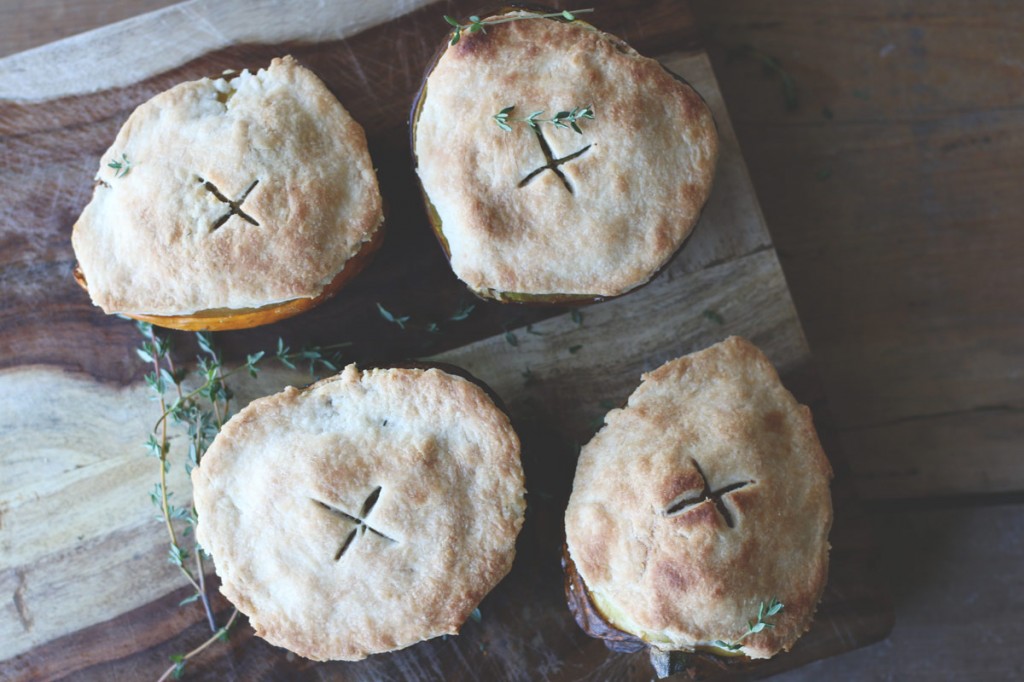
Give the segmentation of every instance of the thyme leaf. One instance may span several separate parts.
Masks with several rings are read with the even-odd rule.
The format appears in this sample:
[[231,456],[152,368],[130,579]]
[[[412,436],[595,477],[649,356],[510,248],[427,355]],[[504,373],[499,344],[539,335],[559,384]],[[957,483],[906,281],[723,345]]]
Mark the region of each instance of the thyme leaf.
[[706,307],[702,314],[704,318],[715,323],[719,325],[724,325],[725,321],[721,314],[714,310]]
[[452,321],[461,321],[466,320],[476,307],[475,304],[467,303],[462,303],[457,309],[448,319]]
[[127,175],[131,169],[131,162],[127,159],[126,155],[122,152],[120,160],[116,159],[116,158],[108,163],[107,166],[115,171],[114,178],[121,178]]
[[510,117],[516,105],[511,105],[502,109],[491,117],[503,131],[512,131],[510,123],[519,122],[525,123],[534,130],[538,130],[541,123],[550,123],[556,128],[572,129],[579,134],[583,134],[578,122],[584,120],[591,120],[595,118],[593,109],[591,105],[575,107],[571,110],[557,112],[552,118],[542,118],[543,110],[533,112],[523,118],[516,118]]
[[748,630],[739,638],[731,642],[720,640],[716,640],[712,644],[720,648],[730,651],[737,651],[741,649],[743,640],[750,636],[761,632],[767,628],[775,627],[775,623],[766,619],[776,615],[782,611],[785,606],[773,596],[767,603],[760,601],[757,618],[748,622]]
[[382,317],[389,322],[395,324],[404,330],[406,327],[406,323],[410,320],[410,316],[397,316],[392,313],[382,306],[381,302],[377,302],[376,305],[381,316]]

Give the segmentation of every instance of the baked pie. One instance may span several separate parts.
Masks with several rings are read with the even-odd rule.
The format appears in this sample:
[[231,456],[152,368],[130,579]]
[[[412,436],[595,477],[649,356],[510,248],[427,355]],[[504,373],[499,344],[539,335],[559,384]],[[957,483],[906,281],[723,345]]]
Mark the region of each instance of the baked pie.
[[734,336],[707,349],[669,362],[646,375],[624,408],[610,411],[603,427],[582,450],[566,515],[567,596],[578,622],[592,634],[620,644],[642,644],[665,651],[678,650],[767,658],[791,647],[809,625],[826,582],[832,509],[829,486],[832,471],[819,443],[808,408],[799,404],[781,384],[769,360],[751,343]]
[[361,371],[351,364],[340,374],[302,390],[292,389],[252,402],[226,424],[192,476],[198,521],[197,540],[213,556],[223,594],[246,615],[260,637],[312,660],[357,660],[444,634],[455,634],[481,600],[511,568],[525,507],[519,441],[506,416],[479,385],[437,369],[377,369]]
[[484,18],[485,22],[531,17],[487,26],[484,31],[462,32],[458,41],[445,47],[427,73],[411,119],[416,167],[431,222],[456,275],[481,297],[518,302],[564,302],[619,296],[647,282],[677,251],[694,226],[709,195],[717,157],[717,133],[711,113],[700,95],[654,60],[640,56],[624,42],[581,21],[539,18],[523,9]]
[[268,323],[305,311],[332,295],[361,269],[382,240],[382,201],[363,130],[316,76],[290,57],[274,59],[267,69],[183,83],[148,100],[132,113],[103,157],[92,198],[74,227],[72,240],[78,263],[76,277],[104,312],[122,314],[162,326],[184,329],[236,329]]

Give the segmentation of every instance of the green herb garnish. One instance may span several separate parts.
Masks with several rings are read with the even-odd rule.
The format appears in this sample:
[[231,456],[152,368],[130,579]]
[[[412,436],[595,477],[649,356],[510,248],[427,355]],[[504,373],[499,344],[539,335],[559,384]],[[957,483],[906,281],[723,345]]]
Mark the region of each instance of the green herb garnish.
[[535,130],[539,129],[539,123],[551,123],[557,128],[569,128],[582,135],[582,130],[577,123],[582,120],[594,120],[594,114],[592,106],[576,107],[570,111],[558,111],[553,118],[541,118],[543,110],[533,112],[525,118],[513,118],[509,116],[515,108],[515,104],[504,108],[492,117],[500,128],[505,131],[512,131],[511,122],[524,122]]
[[169,657],[172,662],[172,666],[168,668],[158,680],[158,682],[164,682],[169,676],[175,679],[179,679],[183,676],[187,662],[199,654],[211,645],[217,641],[226,642],[229,636],[229,630],[239,615],[236,609],[224,626],[216,631],[212,636],[199,646],[186,654],[174,654]]
[[396,316],[381,305],[378,301],[376,304],[381,317],[390,322],[399,326],[403,331],[406,327],[406,323],[410,320],[410,316]]
[[[145,375],[145,381],[159,403],[161,414],[145,444],[147,452],[159,461],[159,479],[150,493],[151,500],[160,512],[158,518],[165,525],[170,543],[167,556],[194,589],[194,594],[182,600],[180,606],[201,601],[213,635],[197,648],[186,654],[175,654],[170,657],[172,664],[159,679],[178,678],[183,674],[187,662],[215,642],[225,640],[239,613],[235,610],[223,627],[217,627],[206,590],[203,549],[193,540],[197,514],[193,505],[179,507],[172,503],[173,493],[167,489],[167,475],[170,469],[170,423],[182,425],[187,433],[188,453],[185,463],[186,473],[197,467],[215,437],[229,417],[233,392],[226,382],[230,376],[244,371],[254,378],[258,375],[260,361],[267,355],[264,351],[249,355],[244,364],[231,370],[224,370],[221,356],[208,334],[200,333],[195,336],[200,350],[195,371],[177,367],[172,357],[170,340],[157,335],[150,323],[138,322],[137,327],[145,339],[135,353],[154,370]],[[295,368],[297,362],[309,362],[311,375],[318,366],[336,372],[339,356],[324,351],[349,345],[342,344],[326,347],[307,347],[293,353],[279,338],[276,359],[287,367]],[[193,537],[191,551],[179,539]]]
[[[403,331],[424,331],[430,334],[437,334],[442,332],[441,324],[434,321],[425,321],[421,318],[414,320],[410,315],[399,316],[386,309],[381,303],[377,302],[377,308],[380,315],[386,320],[396,325]],[[460,305],[448,319],[448,321],[465,321],[475,308],[475,304],[460,303]]]
[[475,308],[475,304],[470,304],[462,303],[458,308],[448,319],[452,321],[462,321],[468,318]]
[[121,155],[121,160],[113,160],[108,163],[107,166],[115,170],[115,178],[120,178],[127,175],[131,168],[131,164],[123,152]]
[[725,322],[724,318],[716,311],[708,308],[702,312],[703,317],[708,320],[714,322],[719,325],[723,325]]
[[444,20],[454,28],[454,32],[449,42],[450,46],[458,43],[464,31],[469,33],[486,32],[485,27],[522,20],[531,19],[560,18],[570,22],[575,20],[577,14],[593,12],[593,8],[540,14],[532,13],[483,21],[479,16],[469,16],[470,24],[462,25],[457,19],[444,14]]
[[783,610],[784,605],[773,596],[766,605],[764,601],[760,602],[756,620],[752,620],[748,622],[748,631],[739,638],[731,642],[727,642],[720,640],[712,642],[713,645],[729,651],[737,651],[741,649],[743,640],[750,636],[761,632],[765,629],[774,627],[774,623],[767,620],[767,618],[774,616]]
[[[311,377],[315,377],[316,370],[318,366],[332,373],[339,371],[341,357],[340,350],[351,346],[351,342],[344,342],[327,346],[304,346],[296,351],[292,351],[279,336],[276,352],[274,356],[281,364],[291,369],[296,369],[296,363],[308,362],[308,366]],[[253,378],[257,378],[258,372],[256,365],[265,355],[264,350],[248,356],[245,367]],[[326,354],[329,350],[331,354]]]

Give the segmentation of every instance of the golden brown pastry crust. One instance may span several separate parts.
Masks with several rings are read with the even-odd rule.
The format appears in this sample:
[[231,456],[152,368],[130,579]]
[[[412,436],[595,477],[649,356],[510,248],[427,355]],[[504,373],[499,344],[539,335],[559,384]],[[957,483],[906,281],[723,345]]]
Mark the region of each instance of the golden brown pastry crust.
[[[103,155],[94,195],[74,227],[72,242],[94,303],[106,312],[174,316],[212,309],[251,309],[295,299],[316,298],[382,224],[382,203],[363,130],[315,75],[287,56],[254,74],[245,71],[230,80],[203,79],[180,84],[140,105],[124,124],[111,148]],[[125,155],[131,167],[122,177],[106,164]]]
[[[332,297],[366,267],[382,243],[384,228],[376,229],[371,241],[365,242],[357,253],[347,260],[343,268],[317,297],[295,299],[254,309],[212,309],[180,316],[160,316],[137,313],[125,314],[130,318],[151,323],[161,327],[189,331],[219,331],[245,329],[277,322],[308,311]],[[84,289],[89,289],[79,268],[75,268],[73,276]]]
[[198,518],[197,539],[213,556],[224,594],[247,616],[259,636],[308,658],[356,660],[443,634],[454,634],[483,597],[509,571],[525,507],[518,439],[508,419],[477,385],[436,369],[358,370],[351,364],[340,374],[303,390],[290,389],[253,402],[228,422],[192,476]]
[[[826,582],[831,521],[830,466],[820,446],[808,408],[800,405],[781,384],[772,365],[754,345],[734,336],[707,349],[669,362],[646,375],[623,409],[610,411],[601,430],[582,450],[565,519],[569,553],[601,613],[618,629],[638,635],[658,648],[687,650],[719,640],[731,642],[741,639],[762,602],[775,597],[785,605],[772,627],[742,640],[744,655],[763,659],[791,646],[809,625]],[[684,500],[699,498],[705,482],[711,490],[744,484],[722,496],[723,512],[711,499],[671,513]]]
[[[439,216],[455,273],[475,291],[495,296],[503,292],[615,296],[647,282],[680,246],[696,222],[709,193],[717,155],[717,136],[710,112],[698,93],[672,76],[655,60],[644,58],[617,39],[582,23],[535,19],[490,26],[485,33],[463,33],[460,42],[444,51],[426,81],[419,116],[414,123],[414,148],[422,187]],[[514,104],[517,118],[543,108],[548,118],[558,111],[591,104],[596,118],[581,122],[582,135],[543,123],[540,128],[554,158],[562,158],[589,146],[584,154],[559,166],[566,182],[550,170],[539,173],[522,188],[517,185],[546,162],[537,134],[523,123],[514,123],[512,131],[502,131],[491,117],[501,109]]]

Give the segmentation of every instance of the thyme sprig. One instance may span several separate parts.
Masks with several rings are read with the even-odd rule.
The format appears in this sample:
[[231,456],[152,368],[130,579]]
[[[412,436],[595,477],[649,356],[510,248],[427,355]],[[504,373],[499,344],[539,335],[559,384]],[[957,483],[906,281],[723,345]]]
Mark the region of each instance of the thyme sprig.
[[511,122],[521,122],[525,123],[535,130],[539,129],[539,123],[551,123],[556,128],[570,128],[579,134],[583,133],[577,122],[584,120],[591,120],[595,118],[592,106],[575,107],[570,111],[559,111],[551,118],[540,118],[544,111],[535,111],[524,118],[513,118],[509,115],[514,111],[516,105],[511,105],[502,109],[492,117],[500,128],[505,131],[512,131]]
[[199,654],[217,641],[226,641],[229,635],[229,630],[237,618],[239,612],[235,609],[232,614],[224,626],[216,631],[211,637],[191,651],[185,654],[175,654],[170,656],[172,664],[161,676],[157,682],[164,682],[170,677],[176,679],[180,679],[184,673],[187,662]]
[[486,33],[486,26],[490,26],[522,20],[531,19],[560,18],[570,22],[576,20],[576,15],[593,12],[593,8],[566,11],[542,14],[532,13],[500,18],[500,19],[483,20],[478,16],[469,16],[470,24],[462,25],[458,20],[445,14],[443,19],[454,28],[454,32],[448,44],[453,45],[458,44],[463,32],[473,33],[480,32]]
[[449,318],[450,321],[461,321],[466,320],[475,309],[476,305],[471,303],[461,302],[456,310]]
[[376,304],[378,311],[382,318],[389,322],[397,325],[400,329],[405,330],[406,328],[406,324],[411,319],[409,315],[404,316],[396,315],[391,312],[383,306],[380,302],[376,302]]
[[[384,307],[380,302],[375,302],[379,314],[384,320],[397,326],[403,331],[419,329],[435,335],[443,330],[438,322],[413,320],[411,316],[397,314]],[[476,306],[472,304],[460,303],[459,306],[446,321],[457,322],[466,320],[474,310]]]
[[114,169],[115,173],[115,178],[121,178],[128,174],[131,168],[131,163],[123,152],[120,160],[114,159],[107,164],[108,167]]
[[[159,403],[161,413],[145,444],[148,453],[159,460],[159,479],[149,496],[158,509],[169,538],[168,560],[176,566],[194,590],[193,594],[180,602],[181,606],[197,601],[202,603],[213,637],[189,653],[172,655],[173,664],[160,680],[169,676],[180,677],[187,661],[219,639],[226,639],[228,630],[238,615],[234,611],[224,627],[218,628],[213,615],[205,583],[204,550],[193,540],[197,515],[194,505],[179,507],[172,503],[173,493],[167,489],[167,475],[170,470],[170,424],[184,425],[187,436],[188,454],[185,463],[186,474],[198,466],[213,440],[231,414],[231,401],[235,395],[226,380],[241,371],[255,378],[260,370],[259,364],[268,354],[263,351],[248,355],[244,364],[231,370],[224,370],[222,357],[208,334],[197,333],[197,343],[200,350],[194,370],[176,366],[171,351],[171,340],[157,335],[150,323],[136,322],[145,340],[135,353],[154,370],[145,375],[145,381]],[[271,356],[284,366],[295,369],[298,363],[308,362],[311,376],[320,368],[336,372],[341,359],[336,350],[351,345],[344,343],[321,347],[306,347],[294,352],[279,338],[276,352]],[[193,536],[192,548],[185,547],[179,538]],[[189,391],[186,384],[199,384]],[[188,562],[194,558],[194,569]]]
[[763,600],[760,603],[756,620],[752,620],[748,622],[748,631],[737,639],[731,642],[727,642],[720,640],[713,641],[713,645],[729,651],[737,651],[741,649],[743,640],[750,636],[761,632],[767,628],[772,628],[776,624],[766,619],[778,614],[783,610],[784,606],[777,598],[772,597],[767,604]]

